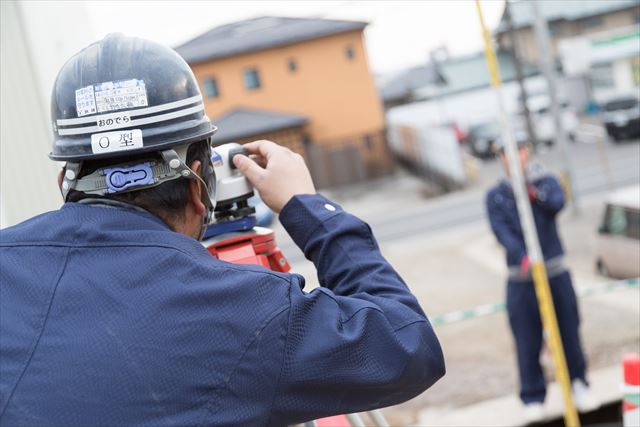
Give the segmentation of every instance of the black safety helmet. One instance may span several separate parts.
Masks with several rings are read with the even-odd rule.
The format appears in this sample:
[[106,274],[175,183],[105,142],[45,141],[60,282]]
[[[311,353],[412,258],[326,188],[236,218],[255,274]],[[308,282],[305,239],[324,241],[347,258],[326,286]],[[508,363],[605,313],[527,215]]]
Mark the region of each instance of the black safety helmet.
[[127,156],[136,153],[155,151],[209,138],[215,131],[204,111],[204,106],[196,79],[187,63],[172,49],[144,39],[116,34],[109,34],[102,40],[89,45],[66,62],[59,73],[53,87],[51,110],[54,135],[53,148],[49,158],[61,161],[72,161]]
[[[203,199],[208,208],[205,223],[211,219],[215,205],[215,176],[212,165],[201,177],[186,165],[188,148],[191,143],[210,140],[216,129],[205,114],[203,102],[195,76],[186,62],[172,49],[147,40],[111,33],[101,41],[91,44],[67,61],[59,72],[53,88],[51,109],[54,138],[50,159],[67,162],[61,188],[65,201],[72,190],[99,196],[145,189],[179,178],[199,180],[204,186]],[[106,158],[108,166],[99,168],[88,174],[84,173],[82,162]],[[140,153],[149,153],[150,159],[133,161]]]

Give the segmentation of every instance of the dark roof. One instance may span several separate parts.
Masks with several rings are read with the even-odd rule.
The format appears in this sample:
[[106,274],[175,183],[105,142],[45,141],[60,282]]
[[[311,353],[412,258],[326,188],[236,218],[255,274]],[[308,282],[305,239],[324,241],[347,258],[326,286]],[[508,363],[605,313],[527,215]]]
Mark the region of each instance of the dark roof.
[[255,51],[288,45],[340,33],[364,29],[367,23],[363,22],[309,18],[275,17],[260,17],[252,19],[236,22],[214,28],[207,32],[175,48],[178,53],[189,63],[195,63],[232,56]]
[[[640,4],[637,0],[600,0],[578,1],[562,1],[554,0],[552,1],[540,1],[539,3],[543,16],[549,21],[556,21],[561,20],[572,21],[634,7],[638,8]],[[527,27],[533,25],[534,17],[531,1],[518,1],[511,3],[510,9],[512,16],[514,28],[518,28]],[[504,13],[496,32],[501,33],[507,30]]]
[[308,118],[303,116],[292,114],[255,109],[243,108],[238,108],[224,114],[216,119],[212,119],[212,123],[218,127],[218,131],[214,136],[215,143],[222,143],[266,133],[302,126],[308,122]]
[[[429,69],[430,65],[412,68],[391,81],[381,89],[381,95],[385,101],[392,101],[402,97],[391,97],[401,92],[400,88],[405,90],[404,96],[412,95],[414,91],[436,84],[438,89],[434,92],[439,96],[465,92],[490,85],[490,79],[485,56],[483,51],[471,54],[449,58],[438,63],[437,72],[438,77],[434,80]],[[502,50],[496,53],[500,74],[502,81],[510,81],[516,78],[515,69],[511,55]],[[528,77],[537,74],[537,68],[525,62],[522,66],[524,76]],[[418,97],[426,95],[417,94]]]
[[[440,94],[450,94],[462,92],[490,85],[490,76],[488,70],[485,54],[482,51],[478,53],[452,58],[440,64],[440,68],[447,83]],[[502,81],[512,81],[516,76],[515,67],[511,55],[503,50],[499,50],[496,54],[500,75]],[[524,76],[527,77],[537,74],[537,68],[525,62],[522,66]]]
[[384,102],[403,99],[407,97],[411,97],[414,90],[431,85],[441,85],[445,83],[445,80],[435,65],[431,63],[426,65],[414,67],[403,72],[386,83],[380,91],[381,96]]

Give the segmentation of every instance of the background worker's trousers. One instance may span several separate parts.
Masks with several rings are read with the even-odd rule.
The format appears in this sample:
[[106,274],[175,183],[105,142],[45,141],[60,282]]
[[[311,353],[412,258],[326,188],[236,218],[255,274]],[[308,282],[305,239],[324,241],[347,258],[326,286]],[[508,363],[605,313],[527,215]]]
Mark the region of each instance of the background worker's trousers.
[[[516,346],[520,380],[520,398],[524,403],[543,402],[546,394],[545,380],[539,359],[543,338],[543,332],[534,285],[533,281],[513,281],[509,280],[507,288],[507,308]],[[552,294],[571,380],[580,379],[586,383],[585,373],[586,369],[586,364],[579,336],[579,319],[578,308],[575,293],[572,286],[570,273],[564,272],[559,275],[549,279]]]

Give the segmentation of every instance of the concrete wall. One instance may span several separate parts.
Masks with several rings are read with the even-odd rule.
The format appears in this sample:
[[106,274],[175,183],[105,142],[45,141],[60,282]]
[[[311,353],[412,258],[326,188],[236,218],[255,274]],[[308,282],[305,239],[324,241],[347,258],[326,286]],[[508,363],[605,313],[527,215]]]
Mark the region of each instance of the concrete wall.
[[[201,84],[208,76],[216,79],[220,94],[218,98],[204,100],[207,113],[213,119],[236,107],[249,107],[300,114],[309,117],[308,130],[313,140],[329,143],[382,130],[384,126],[383,110],[367,60],[362,31],[354,31],[273,49],[251,53],[191,66]],[[248,67],[258,68],[262,86],[256,90],[247,90],[244,85],[243,72]],[[289,58],[297,62],[297,71],[293,74],[288,67]],[[345,51],[350,45],[355,53],[353,60],[347,59]]]

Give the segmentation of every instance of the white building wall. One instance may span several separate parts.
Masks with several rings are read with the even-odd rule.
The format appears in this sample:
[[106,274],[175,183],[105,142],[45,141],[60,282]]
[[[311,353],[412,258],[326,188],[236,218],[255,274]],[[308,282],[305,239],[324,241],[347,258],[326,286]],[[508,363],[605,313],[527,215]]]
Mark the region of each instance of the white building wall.
[[[399,117],[410,117],[418,123],[436,126],[454,122],[464,128],[475,124],[498,120],[498,108],[494,90],[488,86],[481,88],[436,99],[408,104],[392,108],[387,111],[387,118],[392,121]],[[503,84],[502,89],[505,108],[509,114],[516,114],[520,109],[520,103],[518,99],[520,92],[517,82],[513,81]],[[525,84],[528,94],[542,93],[546,91],[546,84],[541,75],[525,79]]]
[[83,2],[71,2],[64,8],[57,2],[23,2],[1,1],[1,30],[0,143],[0,227],[4,228],[46,211],[58,208],[62,202],[57,185],[57,175],[61,165],[48,159],[52,137],[49,114],[51,88],[56,75],[63,62],[93,38]]

